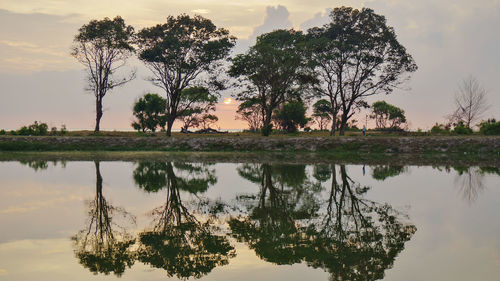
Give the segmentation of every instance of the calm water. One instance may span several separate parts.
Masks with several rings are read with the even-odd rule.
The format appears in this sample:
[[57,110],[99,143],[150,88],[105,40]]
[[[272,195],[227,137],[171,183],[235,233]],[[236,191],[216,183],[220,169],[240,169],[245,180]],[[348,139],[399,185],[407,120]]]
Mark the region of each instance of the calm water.
[[17,162],[0,162],[0,280],[155,280],[197,278],[206,280],[500,280],[500,174],[498,168],[474,167],[414,167],[323,164],[319,165],[152,162]]

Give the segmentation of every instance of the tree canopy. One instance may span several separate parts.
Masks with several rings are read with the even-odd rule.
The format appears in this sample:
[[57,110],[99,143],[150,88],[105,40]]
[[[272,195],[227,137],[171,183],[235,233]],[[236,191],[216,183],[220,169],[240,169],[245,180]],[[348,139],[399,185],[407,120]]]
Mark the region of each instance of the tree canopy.
[[172,123],[190,109],[194,102],[184,89],[194,86],[201,86],[219,88],[223,86],[219,81],[207,79],[219,69],[221,60],[227,57],[235,42],[235,38],[229,35],[229,30],[218,28],[208,19],[198,16],[191,17],[182,13],[179,17],[168,16],[166,23],[143,29],[137,34],[137,43],[139,51],[139,59],[143,61],[153,74],[150,79],[154,85],[163,89],[165,93],[167,102],[167,135],[171,136]]

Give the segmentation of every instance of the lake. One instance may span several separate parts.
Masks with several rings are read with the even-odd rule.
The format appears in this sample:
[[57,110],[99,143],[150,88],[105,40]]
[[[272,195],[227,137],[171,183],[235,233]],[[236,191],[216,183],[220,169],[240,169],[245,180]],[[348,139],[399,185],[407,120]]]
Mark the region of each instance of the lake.
[[305,164],[274,161],[265,163],[234,163],[183,161],[182,157],[174,161],[157,161],[150,159],[135,161],[60,161],[24,160],[0,162],[0,280],[183,280],[187,279],[219,280],[497,280],[500,274],[500,172],[498,167],[459,166],[412,166],[374,165],[326,163]]

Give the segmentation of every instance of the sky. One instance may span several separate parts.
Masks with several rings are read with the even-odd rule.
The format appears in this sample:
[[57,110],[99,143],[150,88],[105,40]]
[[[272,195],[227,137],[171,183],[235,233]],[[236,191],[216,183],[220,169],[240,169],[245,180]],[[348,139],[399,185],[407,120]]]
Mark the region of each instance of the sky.
[[[329,21],[328,14],[331,9],[341,6],[368,7],[387,18],[387,23],[394,28],[400,42],[414,58],[419,68],[403,86],[391,94],[371,97],[368,102],[384,100],[405,110],[411,129],[429,129],[436,122],[445,122],[445,116],[453,111],[453,99],[461,80],[472,75],[477,78],[487,91],[490,108],[483,118],[493,117],[500,119],[500,87],[497,82],[500,74],[500,0],[450,0],[432,1],[390,0],[340,1],[312,0],[308,1],[290,0],[235,0],[231,1],[213,0],[146,0],[142,1],[124,0],[77,0],[73,1],[55,0],[0,0],[0,129],[16,129],[37,120],[59,127],[64,124],[70,129],[93,129],[95,120],[94,101],[93,95],[85,91],[85,69],[69,54],[72,41],[79,27],[91,20],[120,15],[126,22],[138,29],[164,22],[167,16],[185,13],[192,15],[199,14],[212,20],[217,26],[226,28],[239,39],[234,52],[241,53],[255,43],[255,38],[260,34],[283,28],[293,28],[305,31],[311,27],[323,25]],[[145,79],[151,74],[138,60],[133,59],[128,62],[129,69],[137,68],[137,79],[108,93],[104,99],[104,114],[100,127],[106,130],[131,130],[132,105],[139,97],[149,92],[161,93],[161,89],[155,87]],[[246,128],[246,123],[234,119],[237,103],[224,104],[223,100],[235,93],[229,91],[223,93],[217,106],[218,126],[222,129]],[[354,117],[362,122],[365,118],[365,112]]]

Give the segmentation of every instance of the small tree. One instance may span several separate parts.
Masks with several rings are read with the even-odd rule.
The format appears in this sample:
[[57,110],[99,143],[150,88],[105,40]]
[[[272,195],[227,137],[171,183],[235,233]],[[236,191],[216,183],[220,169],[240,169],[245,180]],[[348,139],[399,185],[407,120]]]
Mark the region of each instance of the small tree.
[[187,131],[191,127],[199,127],[201,119],[203,115],[215,110],[215,106],[218,99],[218,95],[212,94],[207,88],[201,87],[191,87],[183,90],[181,94],[181,102],[179,103],[179,107],[182,113],[179,117],[183,122],[182,131]]
[[470,76],[467,78],[462,80],[462,81],[458,88],[458,91],[455,96],[455,111],[448,117],[451,123],[456,124],[463,122],[466,127],[469,128],[474,125],[489,108],[490,106],[486,100],[487,92],[475,77]]
[[256,132],[262,128],[262,111],[257,100],[255,99],[250,99],[243,102],[238,106],[237,115],[236,119],[242,120],[247,122],[251,132]]
[[500,121],[496,121],[496,120],[492,118],[493,119],[489,119],[486,121],[484,121],[479,124],[480,129],[480,133],[486,135],[500,135]]
[[96,122],[94,132],[100,131],[100,123],[103,113],[103,99],[109,90],[124,84],[135,78],[135,71],[123,78],[116,78],[114,74],[125,65],[126,61],[132,54],[134,50],[131,43],[134,32],[133,26],[127,26],[121,17],[117,16],[112,20],[108,18],[99,21],[94,19],[79,29],[79,33],[74,37],[74,45],[72,49],[72,56],[85,66],[87,71],[88,85],[87,89],[93,93],[96,99]]
[[166,100],[161,97],[157,94],[146,94],[135,103],[133,110],[133,114],[136,119],[137,120],[132,123],[132,127],[137,130],[145,132],[148,130],[155,132],[158,126],[164,129],[166,122],[166,117],[165,113],[166,107]]
[[318,124],[319,128],[321,131],[326,130],[328,125],[332,119],[331,115],[330,117],[331,111],[331,104],[328,100],[322,99],[313,104],[313,113],[312,117],[317,124]]
[[372,104],[372,113],[371,118],[374,118],[376,122],[376,128],[381,129],[401,129],[402,124],[406,123],[406,118],[404,114],[404,110],[392,105],[387,103],[384,101],[378,101]]
[[215,73],[220,67],[221,60],[226,58],[235,43],[235,38],[229,35],[229,30],[218,28],[208,19],[198,16],[193,17],[183,14],[176,17],[169,16],[166,23],[142,29],[138,34],[139,59],[143,61],[151,71],[153,75],[150,79],[154,85],[162,88],[165,92],[167,103],[167,127],[166,132],[167,136],[171,136],[171,130],[175,120],[182,116],[185,116],[195,102],[183,90],[194,85],[201,86],[215,85],[218,89],[224,86],[219,83],[211,83],[199,77],[208,77]]
[[203,114],[199,119],[199,123],[198,127],[199,127],[203,130],[213,129],[210,126],[214,124],[218,121],[218,117],[216,115],[210,114]]
[[282,108],[276,113],[276,118],[280,125],[283,130],[289,133],[297,132],[297,126],[302,128],[306,125],[309,120],[306,116],[306,108],[303,102],[299,101],[294,101],[287,103],[283,104]]

